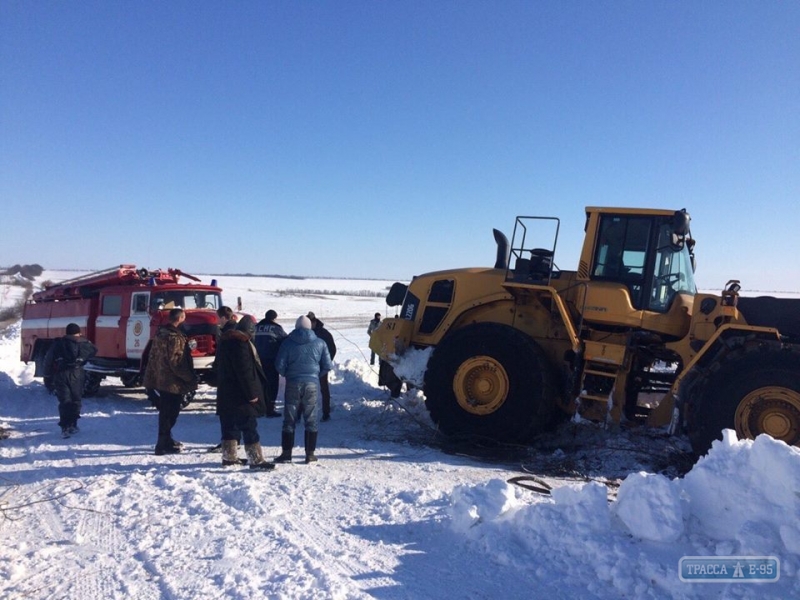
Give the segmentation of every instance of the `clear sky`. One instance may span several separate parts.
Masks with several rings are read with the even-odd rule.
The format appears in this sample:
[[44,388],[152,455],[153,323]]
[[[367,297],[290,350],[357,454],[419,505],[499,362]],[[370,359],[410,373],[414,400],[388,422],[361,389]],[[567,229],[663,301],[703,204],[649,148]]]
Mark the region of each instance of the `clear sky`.
[[511,235],[515,215],[549,215],[562,219],[556,262],[562,269],[576,268],[587,205],[687,208],[692,215],[700,287],[715,288],[736,277],[746,289],[800,291],[800,3],[793,1],[627,1],[268,1],[0,1],[0,265],[37,262],[48,268],[102,268],[121,263],[202,273],[235,272],[400,279],[443,268],[494,264],[493,226]]

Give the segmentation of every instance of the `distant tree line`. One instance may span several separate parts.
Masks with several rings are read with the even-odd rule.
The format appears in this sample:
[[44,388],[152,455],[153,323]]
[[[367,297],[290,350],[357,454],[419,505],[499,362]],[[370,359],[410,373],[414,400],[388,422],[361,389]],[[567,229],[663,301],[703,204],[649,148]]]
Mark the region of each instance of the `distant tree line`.
[[384,298],[386,294],[386,291],[363,290],[341,290],[313,289],[288,288],[283,290],[276,291],[276,293],[283,295],[324,295],[347,296]]
[[19,286],[25,288],[24,296],[15,301],[13,305],[0,309],[0,329],[12,322],[15,322],[21,318],[25,303],[33,292],[33,285],[32,280],[40,276],[43,272],[43,268],[40,264],[24,265],[17,264],[0,272],[0,283],[7,285]]
[[17,264],[6,269],[2,274],[10,276],[18,274],[27,279],[32,280],[42,275],[44,268],[38,264],[24,265]]

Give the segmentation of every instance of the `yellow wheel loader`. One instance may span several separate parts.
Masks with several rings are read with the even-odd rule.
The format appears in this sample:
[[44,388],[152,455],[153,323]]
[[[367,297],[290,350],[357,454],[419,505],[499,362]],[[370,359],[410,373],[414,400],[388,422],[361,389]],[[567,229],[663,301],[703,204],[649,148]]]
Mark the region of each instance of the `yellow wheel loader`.
[[[559,416],[575,415],[616,426],[640,422],[687,434],[697,455],[705,453],[724,428],[733,428],[742,439],[766,433],[791,445],[800,445],[800,298],[741,297],[739,281],[730,281],[719,295],[697,293],[693,275],[696,266],[687,211],[590,207],[586,209],[585,240],[576,272],[557,269],[554,260],[560,221],[546,217],[517,217],[511,242],[496,229],[497,256],[494,268],[469,268],[435,272],[414,277],[410,284],[395,283],[387,297],[387,305],[400,308],[396,318],[386,318],[370,338],[370,348],[381,357],[380,382],[398,394],[400,382],[393,369],[410,349],[432,348],[422,386],[431,418],[444,434],[522,443],[555,426]],[[532,234],[544,224],[552,228],[552,239]]]

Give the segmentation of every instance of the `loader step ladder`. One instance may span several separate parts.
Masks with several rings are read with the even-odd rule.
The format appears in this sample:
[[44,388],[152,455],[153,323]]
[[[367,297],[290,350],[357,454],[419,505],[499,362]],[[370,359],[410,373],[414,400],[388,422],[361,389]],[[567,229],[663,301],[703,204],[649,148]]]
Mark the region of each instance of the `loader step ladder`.
[[589,419],[600,421],[610,420],[619,423],[622,410],[613,403],[612,397],[615,392],[617,379],[622,371],[625,358],[625,346],[590,341],[586,341],[584,347],[584,355],[585,363],[581,379],[580,393],[578,399],[580,404],[579,411],[582,416]]

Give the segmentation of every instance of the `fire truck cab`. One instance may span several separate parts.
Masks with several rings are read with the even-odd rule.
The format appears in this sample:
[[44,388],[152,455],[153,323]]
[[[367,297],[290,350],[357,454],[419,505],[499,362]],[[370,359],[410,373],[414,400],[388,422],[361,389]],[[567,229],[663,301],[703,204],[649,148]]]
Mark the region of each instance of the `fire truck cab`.
[[[182,308],[187,313],[183,328],[188,337],[195,369],[202,381],[208,377],[214,358],[218,333],[216,309],[222,306],[221,290],[213,280],[207,285],[199,283],[200,279],[176,269],[159,270],[137,269],[133,264],[115,267],[58,283],[32,295],[23,310],[21,345],[21,361],[34,361],[36,366],[34,376],[47,376],[43,371],[44,357],[53,341],[63,335],[67,324],[76,322],[81,328],[82,334],[97,346],[99,352],[84,368],[87,374],[85,394],[95,394],[102,379],[107,376],[118,376],[127,388],[139,385],[142,354],[148,342],[160,326],[167,323],[169,309]],[[194,281],[190,283],[178,282],[181,277]]]

